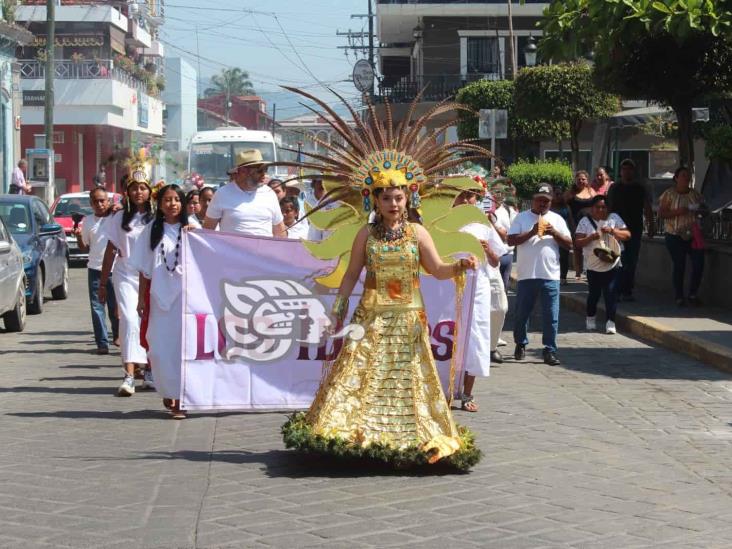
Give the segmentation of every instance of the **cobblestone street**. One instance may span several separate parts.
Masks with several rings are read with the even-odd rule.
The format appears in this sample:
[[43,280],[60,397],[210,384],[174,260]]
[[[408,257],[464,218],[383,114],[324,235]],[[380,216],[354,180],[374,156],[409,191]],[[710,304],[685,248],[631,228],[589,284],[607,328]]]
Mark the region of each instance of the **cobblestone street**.
[[526,363],[506,362],[475,384],[479,413],[454,412],[457,420],[474,428],[485,458],[470,474],[420,476],[376,470],[353,470],[285,451],[279,432],[284,413],[191,414],[185,422],[168,420],[155,393],[139,393],[127,400],[112,396],[120,380],[119,353],[100,358],[89,353],[93,349],[84,269],[72,269],[70,300],[49,302],[43,315],[30,317],[25,333],[0,335],[0,547],[179,548],[228,547],[494,547],[498,548],[583,547],[600,548],[673,547],[726,548],[732,546],[732,376],[668,351],[622,335],[583,333],[584,318],[565,311],[560,328],[560,367],[545,366],[540,360],[539,335],[533,334]]

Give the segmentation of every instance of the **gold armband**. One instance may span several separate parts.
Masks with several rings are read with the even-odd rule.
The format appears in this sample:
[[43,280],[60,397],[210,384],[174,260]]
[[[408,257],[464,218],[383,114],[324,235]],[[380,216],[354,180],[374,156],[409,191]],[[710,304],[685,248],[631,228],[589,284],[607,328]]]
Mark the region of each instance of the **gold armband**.
[[347,312],[348,308],[348,298],[341,295],[336,296],[336,297],[331,310],[332,315],[338,319],[343,320]]

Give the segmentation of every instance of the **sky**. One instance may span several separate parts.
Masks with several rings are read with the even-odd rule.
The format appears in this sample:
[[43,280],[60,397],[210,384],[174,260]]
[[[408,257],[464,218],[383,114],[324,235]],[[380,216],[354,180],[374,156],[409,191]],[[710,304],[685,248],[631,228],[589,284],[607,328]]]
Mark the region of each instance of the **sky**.
[[352,66],[363,55],[337,48],[348,44],[345,36],[336,36],[336,31],[367,31],[367,19],[350,18],[350,14],[366,14],[367,0],[222,0],[203,2],[199,0],[165,0],[165,20],[161,34],[166,50],[166,57],[182,57],[201,73],[203,83],[224,68],[238,67],[248,72],[256,92],[267,100],[270,115],[273,103],[277,103],[277,120],[283,120],[306,112],[298,103],[298,96],[280,89],[278,85],[288,85],[305,89],[329,103],[334,103],[338,100],[324,88],[323,84],[333,87],[350,101],[358,98],[359,94],[351,82],[343,82],[351,78]]

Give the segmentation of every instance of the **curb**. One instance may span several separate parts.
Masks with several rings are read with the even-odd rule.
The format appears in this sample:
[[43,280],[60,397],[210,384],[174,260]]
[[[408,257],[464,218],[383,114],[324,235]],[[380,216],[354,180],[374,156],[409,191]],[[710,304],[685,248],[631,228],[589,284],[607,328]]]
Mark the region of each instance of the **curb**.
[[[727,373],[732,373],[732,349],[693,335],[677,331],[670,327],[651,318],[625,313],[619,310],[616,314],[616,327],[623,332],[657,344],[672,351],[685,355]],[[560,304],[573,312],[584,316],[586,309],[586,291],[579,294],[560,293]],[[515,293],[517,281],[513,273],[510,280],[511,288]],[[598,302],[598,312],[604,312],[604,306]]]
[[[693,335],[677,331],[651,318],[625,313],[618,311],[616,315],[616,326],[624,332],[658,344],[677,353],[683,354],[728,373],[732,373],[732,349]],[[559,300],[562,305],[576,313],[585,315],[586,299],[586,294],[570,294],[562,293]],[[598,303],[598,311],[604,311],[604,307]]]

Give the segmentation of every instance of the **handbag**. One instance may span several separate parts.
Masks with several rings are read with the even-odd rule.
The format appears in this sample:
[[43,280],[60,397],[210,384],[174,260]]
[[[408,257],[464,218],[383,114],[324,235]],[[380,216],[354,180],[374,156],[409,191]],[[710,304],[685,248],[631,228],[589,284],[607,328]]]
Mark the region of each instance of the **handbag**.
[[691,248],[695,250],[703,250],[707,247],[704,239],[700,224],[697,220],[691,227]]

